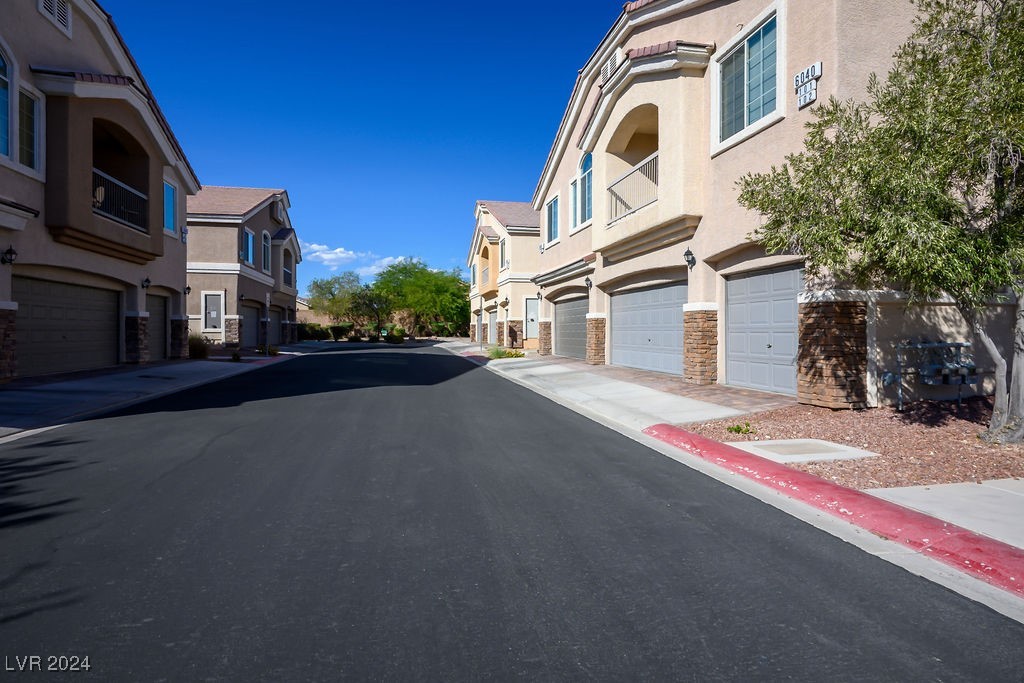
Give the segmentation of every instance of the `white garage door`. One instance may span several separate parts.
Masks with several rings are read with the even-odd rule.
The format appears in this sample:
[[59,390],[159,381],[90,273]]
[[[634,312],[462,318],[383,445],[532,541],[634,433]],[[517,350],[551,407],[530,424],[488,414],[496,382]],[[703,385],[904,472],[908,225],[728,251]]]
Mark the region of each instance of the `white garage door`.
[[282,318],[281,311],[277,310],[271,310],[270,317],[268,334],[269,340],[269,344],[274,345],[280,345],[281,341],[281,336]]
[[119,293],[115,291],[15,276],[12,280],[12,297],[18,304],[16,319],[17,372],[21,377],[89,369],[118,364],[120,327],[119,314]]
[[727,281],[726,340],[726,377],[728,384],[793,395],[796,394],[796,359],[798,347],[798,307],[797,296],[803,285],[802,269],[792,268],[733,277]]
[[259,344],[260,309],[248,306],[241,306],[242,336],[242,346],[251,348]]
[[554,354],[582,359],[586,359],[586,315],[589,309],[589,299],[587,297],[556,303],[554,307],[554,329],[555,333],[554,346]]
[[149,314],[148,322],[149,356],[151,361],[167,360],[167,342],[168,338],[167,327],[168,322],[167,311],[167,298],[153,295],[146,295],[147,310]]
[[683,374],[683,346],[684,326],[683,307],[687,300],[687,286],[684,282],[657,287],[631,291],[613,295],[611,302],[612,364],[679,375]]

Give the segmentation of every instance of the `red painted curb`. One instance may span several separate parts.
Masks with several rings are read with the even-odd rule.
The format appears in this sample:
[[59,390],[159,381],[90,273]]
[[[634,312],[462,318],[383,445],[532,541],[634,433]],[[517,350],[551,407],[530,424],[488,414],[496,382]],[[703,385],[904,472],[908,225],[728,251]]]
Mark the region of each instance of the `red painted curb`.
[[795,470],[767,459],[667,424],[657,424],[642,430],[647,434],[714,464],[758,482],[841,519],[1015,594],[1024,596],[1024,550],[927,515],[853,489],[838,485],[816,476]]

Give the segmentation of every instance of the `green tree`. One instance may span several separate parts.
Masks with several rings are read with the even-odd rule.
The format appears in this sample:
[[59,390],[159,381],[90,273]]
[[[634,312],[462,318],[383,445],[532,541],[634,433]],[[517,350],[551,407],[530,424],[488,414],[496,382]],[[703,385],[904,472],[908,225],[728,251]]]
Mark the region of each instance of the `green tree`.
[[1024,164],[1024,3],[1019,0],[914,0],[918,11],[913,35],[895,54],[894,65],[884,80],[871,76],[867,103],[829,101],[814,112],[802,153],[788,156],[785,165],[762,174],[749,174],[739,180],[740,203],[763,214],[764,224],[750,236],[772,253],[787,252],[805,255],[808,272],[862,287],[892,286],[907,292],[912,304],[945,294],[952,298],[996,364],[996,390],[993,416],[986,437],[996,440],[1021,441],[1024,432],[1024,308],[1018,302],[1011,379],[1007,382],[1008,363],[985,327],[983,312],[986,304],[1013,291],[1024,300]]
[[394,310],[394,303],[392,297],[387,293],[374,288],[369,285],[363,285],[352,294],[349,301],[348,311],[354,317],[363,321],[372,321],[376,324],[372,335],[378,335],[386,322]]
[[312,280],[308,288],[308,299],[311,309],[325,313],[333,322],[340,322],[351,316],[350,309],[353,295],[362,288],[358,275],[353,272],[345,272],[328,278]]
[[456,270],[448,271],[433,270],[419,260],[406,259],[389,266],[378,275],[373,285],[374,289],[390,296],[396,310],[403,310],[410,314],[417,330],[426,327],[442,327],[436,323],[450,323],[457,329],[468,326],[469,318],[468,285]]

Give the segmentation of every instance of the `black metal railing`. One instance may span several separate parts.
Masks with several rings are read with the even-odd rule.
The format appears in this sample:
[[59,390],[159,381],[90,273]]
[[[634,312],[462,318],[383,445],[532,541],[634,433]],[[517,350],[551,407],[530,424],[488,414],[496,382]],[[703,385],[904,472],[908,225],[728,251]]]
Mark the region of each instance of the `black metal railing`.
[[144,232],[148,232],[148,197],[144,194],[103,172],[93,168],[93,209],[95,213],[116,221],[134,229]]

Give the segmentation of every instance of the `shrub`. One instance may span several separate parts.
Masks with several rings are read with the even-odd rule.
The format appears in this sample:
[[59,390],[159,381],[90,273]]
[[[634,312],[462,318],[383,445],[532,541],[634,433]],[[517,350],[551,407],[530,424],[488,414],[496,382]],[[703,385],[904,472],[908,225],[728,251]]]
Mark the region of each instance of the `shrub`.
[[493,347],[488,352],[488,357],[492,359],[509,358],[522,358],[526,355],[521,351],[513,349],[507,349],[500,347]]
[[188,339],[188,345],[189,357],[195,359],[206,359],[209,355],[209,344],[205,338],[196,334],[191,334]]
[[362,339],[361,335],[353,333],[354,334],[350,334],[347,338],[347,341],[352,342],[360,342]]
[[372,334],[367,337],[367,341],[370,342],[378,342],[380,341],[380,337],[378,335]]
[[329,331],[335,342],[340,341],[348,337],[352,332],[354,328],[354,323],[350,322],[344,322],[329,326]]
[[725,427],[728,432],[736,434],[753,434],[756,430],[752,428],[749,422],[745,422],[742,424],[738,424]]
[[239,351],[236,350],[232,352],[231,359],[234,362],[240,362],[241,360],[241,355]]
[[271,356],[275,356],[279,355],[279,348],[276,346],[273,345],[269,346],[269,355]]

